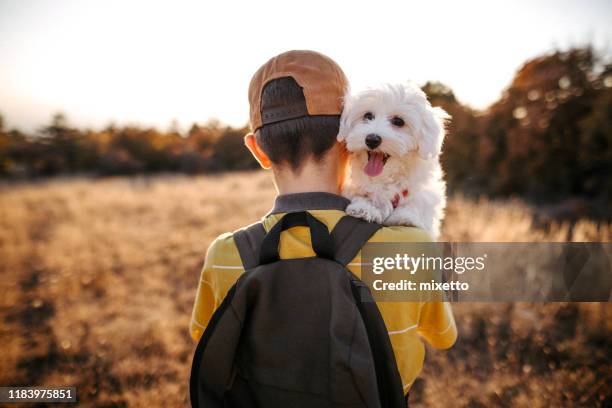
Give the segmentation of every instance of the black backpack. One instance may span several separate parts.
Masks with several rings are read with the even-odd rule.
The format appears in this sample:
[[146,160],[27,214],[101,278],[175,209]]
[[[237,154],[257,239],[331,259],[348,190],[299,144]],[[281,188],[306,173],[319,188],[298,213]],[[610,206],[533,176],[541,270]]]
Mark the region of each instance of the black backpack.
[[[193,361],[190,382],[191,403],[193,407],[219,408],[224,407],[281,407],[286,408],[347,407],[390,408],[405,407],[402,384],[385,324],[367,286],[345,267],[380,226],[348,216],[343,217],[331,233],[323,223],[306,211],[286,214],[267,234],[260,222],[233,234],[245,271],[231,288],[211,319],[197,346]],[[312,245],[317,257],[280,259],[278,253],[281,231],[296,226],[307,226],[310,230]]]

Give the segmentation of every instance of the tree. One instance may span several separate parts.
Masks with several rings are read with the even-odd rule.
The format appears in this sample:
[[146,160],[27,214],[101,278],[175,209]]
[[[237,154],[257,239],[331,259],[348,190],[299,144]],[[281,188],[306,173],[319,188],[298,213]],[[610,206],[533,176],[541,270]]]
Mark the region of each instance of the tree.
[[577,156],[577,161],[580,173],[580,189],[590,197],[600,198],[607,201],[612,200],[612,87],[601,91],[591,113],[579,123],[580,129],[580,149]]
[[50,124],[40,130],[40,138],[34,142],[39,152],[39,162],[36,170],[44,175],[51,175],[61,173],[91,170],[95,165],[96,155],[96,146],[93,140],[86,138],[82,132],[75,128],[70,127],[67,118],[63,113],[58,113],[53,116]]
[[494,193],[508,194],[512,193],[526,195],[535,199],[559,197],[568,195],[583,194],[580,171],[577,160],[581,147],[579,122],[592,111],[596,98],[593,81],[596,59],[591,48],[585,48],[553,53],[528,61],[517,73],[500,101],[489,108],[484,126],[482,153],[483,171],[490,175],[487,188]]
[[223,132],[215,144],[211,165],[214,170],[222,170],[235,169],[239,170],[246,169],[254,169],[259,166],[244,144],[244,136],[248,131],[245,129],[233,129],[228,127]]
[[480,181],[478,175],[477,163],[474,159],[478,152],[479,143],[478,124],[478,118],[473,110],[461,104],[456,98],[451,88],[439,82],[427,82],[422,89],[427,95],[432,105],[442,107],[451,117],[447,125],[447,135],[443,146],[441,160],[450,191],[457,190],[474,190]]

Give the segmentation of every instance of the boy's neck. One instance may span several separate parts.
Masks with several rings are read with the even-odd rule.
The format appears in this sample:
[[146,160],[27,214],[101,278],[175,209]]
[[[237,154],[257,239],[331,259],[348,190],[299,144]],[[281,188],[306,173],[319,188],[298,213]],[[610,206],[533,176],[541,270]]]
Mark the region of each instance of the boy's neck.
[[310,192],[326,192],[334,194],[340,194],[340,179],[338,172],[337,166],[330,166],[308,160],[301,167],[298,172],[293,172],[290,168],[273,169],[276,186],[279,194],[288,194]]

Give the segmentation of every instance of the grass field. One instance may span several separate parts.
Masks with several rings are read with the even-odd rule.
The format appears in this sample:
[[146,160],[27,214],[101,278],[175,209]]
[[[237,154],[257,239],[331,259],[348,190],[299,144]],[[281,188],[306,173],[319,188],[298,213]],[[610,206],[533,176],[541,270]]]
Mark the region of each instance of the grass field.
[[[182,407],[188,405],[188,377],[194,346],[187,329],[200,269],[207,246],[216,235],[258,220],[270,207],[275,193],[269,175],[259,171],[206,177],[159,176],[154,178],[70,179],[0,186],[0,385],[75,385],[83,406],[149,406]],[[539,407],[560,406],[612,406],[612,329],[610,304],[456,304],[455,309],[460,338],[450,351],[429,350],[425,368],[410,395],[414,406],[452,407],[511,406]],[[574,227],[554,223],[545,230],[533,228],[533,212],[519,201],[496,202],[455,197],[450,200],[442,239],[456,241],[610,241],[612,227],[581,219]]]

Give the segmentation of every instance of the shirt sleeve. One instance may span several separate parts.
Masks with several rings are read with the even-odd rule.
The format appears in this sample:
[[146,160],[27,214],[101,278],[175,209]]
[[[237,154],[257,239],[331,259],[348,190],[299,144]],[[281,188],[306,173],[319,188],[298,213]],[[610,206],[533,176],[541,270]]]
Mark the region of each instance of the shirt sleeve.
[[418,332],[425,340],[435,348],[442,349],[450,348],[455,342],[457,338],[457,329],[449,302],[443,302],[435,301],[433,302],[425,302],[422,304],[418,326]]
[[[457,338],[457,331],[450,303],[444,301],[444,294],[440,292],[435,294],[426,301],[422,301],[418,303],[418,312],[413,315],[416,320],[416,328],[419,335],[435,348],[443,349],[451,347],[455,342]],[[385,227],[374,236],[372,242],[401,242],[424,243],[433,242],[432,238],[424,231],[417,228],[397,226],[392,227]],[[396,315],[388,320],[398,320],[398,316]],[[378,306],[384,309],[389,309],[385,306]],[[405,317],[405,311],[401,318]]]
[[211,282],[213,261],[215,249],[216,241],[209,246],[205,259],[204,265],[201,272],[192,313],[190,325],[190,334],[193,339],[198,341],[202,335],[216,307],[216,302]]

